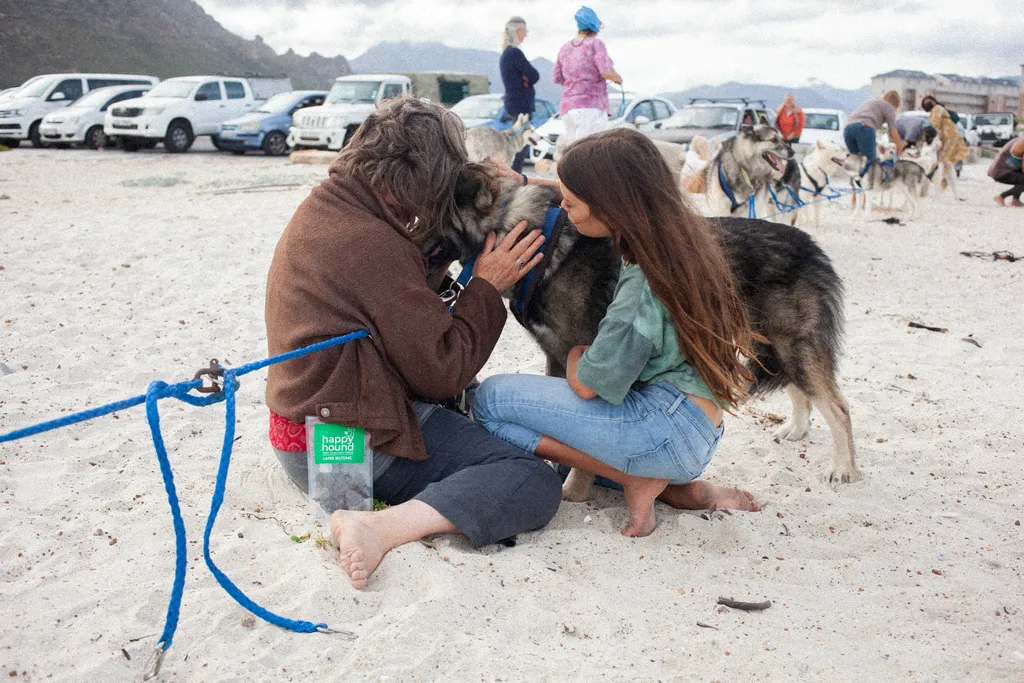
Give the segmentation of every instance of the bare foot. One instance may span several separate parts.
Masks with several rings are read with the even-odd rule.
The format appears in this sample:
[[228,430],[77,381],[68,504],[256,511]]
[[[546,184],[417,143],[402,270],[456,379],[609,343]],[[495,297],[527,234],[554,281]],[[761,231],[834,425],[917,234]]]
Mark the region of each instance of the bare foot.
[[1024,206],[1024,202],[1022,202],[1018,199],[1014,199],[1011,204],[1011,206],[1016,207],[1020,207]]
[[668,486],[658,498],[676,509],[696,510],[711,509],[727,509],[745,511],[761,511],[761,506],[749,492],[734,488],[720,487],[700,480],[696,480],[686,484]]
[[621,531],[622,535],[632,537],[641,537],[649,535],[655,528],[657,523],[655,515],[654,502],[658,495],[664,491],[668,483],[667,479],[635,478],[633,482],[623,487],[628,509],[629,519],[627,524]]
[[379,535],[367,522],[367,516],[373,513],[338,510],[332,514],[331,521],[332,534],[339,552],[339,564],[349,576],[353,587],[358,590],[365,589],[369,577],[377,567],[388,549]]
[[1004,197],[1001,195],[996,195],[994,199],[997,204],[1001,206],[1005,206]]

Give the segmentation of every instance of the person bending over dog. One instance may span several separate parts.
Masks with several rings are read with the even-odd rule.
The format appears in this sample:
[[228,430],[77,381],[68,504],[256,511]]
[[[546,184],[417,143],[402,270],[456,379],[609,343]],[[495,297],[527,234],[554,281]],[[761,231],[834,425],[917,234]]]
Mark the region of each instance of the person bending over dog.
[[335,511],[331,524],[340,564],[360,590],[389,549],[433,533],[464,533],[475,548],[544,526],[556,513],[560,500],[560,479],[548,465],[495,437],[471,420],[431,402],[462,392],[484,364],[498,340],[507,314],[500,293],[514,284],[539,262],[540,231],[525,232],[524,220],[496,247],[491,235],[467,285],[450,312],[428,281],[425,257],[441,224],[452,217],[455,181],[468,160],[459,118],[438,105],[407,98],[388,102],[371,114],[332,164],[328,176],[298,208],[279,241],[269,271],[266,298],[266,325],[271,356],[362,329],[371,336],[270,367],[265,398],[271,412],[271,442],[285,469],[297,485],[306,489],[305,416],[314,415],[325,421],[369,429],[374,452],[374,497],[393,506],[378,512]]
[[753,336],[722,249],[706,221],[686,204],[667,165],[650,139],[635,131],[617,129],[579,140],[568,148],[558,167],[564,209],[581,234],[594,238],[611,237],[622,255],[622,269],[613,300],[591,346],[574,347],[567,360],[567,379],[526,375],[500,375],[487,378],[477,390],[473,414],[489,431],[537,456],[606,477],[623,485],[629,513],[623,535],[644,537],[655,529],[654,500],[660,496],[675,507],[760,509],[751,494],[695,481],[706,467],[723,433],[723,407],[736,407],[751,377],[738,355],[749,355]]
[[897,155],[903,152],[903,142],[897,129],[896,112],[901,103],[901,98],[896,90],[889,90],[880,98],[874,98],[862,104],[851,113],[848,123],[843,132],[845,142],[850,153],[860,155],[866,158],[866,163],[860,173],[860,177],[864,176],[877,157],[877,145],[875,131],[884,123],[888,125],[890,139],[897,147]]

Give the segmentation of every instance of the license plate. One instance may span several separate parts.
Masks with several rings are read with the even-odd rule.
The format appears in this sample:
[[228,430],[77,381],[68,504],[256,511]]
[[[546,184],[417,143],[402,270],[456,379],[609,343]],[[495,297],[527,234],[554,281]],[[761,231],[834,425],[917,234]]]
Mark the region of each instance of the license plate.
[[112,123],[112,127],[118,129],[137,129],[137,124],[130,123],[124,122],[114,121]]

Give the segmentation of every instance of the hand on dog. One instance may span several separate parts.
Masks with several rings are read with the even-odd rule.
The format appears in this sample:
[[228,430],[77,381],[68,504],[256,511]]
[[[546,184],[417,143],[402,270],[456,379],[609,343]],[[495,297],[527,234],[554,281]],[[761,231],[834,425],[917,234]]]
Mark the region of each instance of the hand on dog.
[[473,276],[487,281],[500,292],[512,286],[537,265],[543,259],[543,253],[536,253],[544,242],[544,238],[540,230],[534,230],[519,239],[528,227],[526,220],[519,222],[496,246],[497,237],[495,233],[490,233],[487,237],[483,250],[478,258],[473,271]]

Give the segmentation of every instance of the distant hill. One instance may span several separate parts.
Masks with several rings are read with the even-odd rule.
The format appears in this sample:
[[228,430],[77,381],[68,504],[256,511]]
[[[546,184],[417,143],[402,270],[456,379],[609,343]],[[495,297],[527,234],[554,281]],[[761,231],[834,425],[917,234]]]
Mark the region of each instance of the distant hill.
[[[438,42],[417,43],[405,42],[383,42],[377,44],[361,55],[348,61],[354,73],[409,72],[437,70],[486,74],[490,78],[490,92],[503,92],[499,66],[500,52],[496,51],[453,48]],[[537,96],[557,103],[561,97],[561,87],[552,83],[553,62],[545,58],[538,58],[530,60],[541,76],[537,89]]]
[[731,82],[716,86],[704,85],[681,91],[662,94],[668,99],[679,105],[687,104],[691,98],[701,97],[710,98],[727,98],[744,97],[764,100],[770,109],[774,109],[780,104],[786,94],[792,92],[796,101],[801,107],[816,108],[832,108],[849,112],[870,97],[870,84],[855,90],[838,89],[819,81],[812,81],[806,85],[799,87],[792,87]]
[[278,55],[258,37],[249,41],[227,31],[192,0],[0,0],[0,88],[14,86],[37,74],[70,71],[143,73],[160,77],[207,74],[290,76],[295,88],[327,88],[333,79],[351,72],[346,57],[325,58],[315,53],[303,58],[291,51]]

